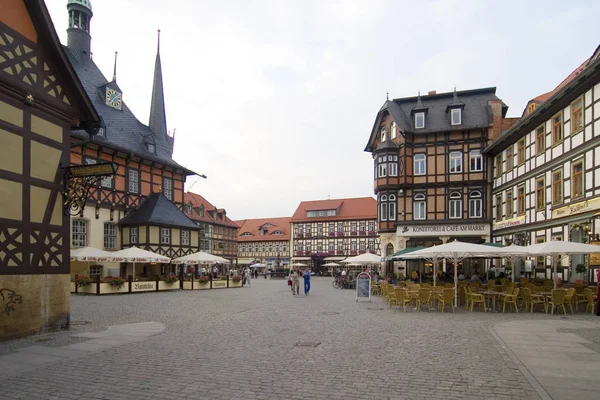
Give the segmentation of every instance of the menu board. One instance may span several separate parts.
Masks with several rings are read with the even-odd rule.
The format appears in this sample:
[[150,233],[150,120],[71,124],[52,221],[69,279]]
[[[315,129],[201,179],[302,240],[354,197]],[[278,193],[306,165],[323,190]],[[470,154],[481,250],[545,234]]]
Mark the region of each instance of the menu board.
[[356,302],[361,298],[368,298],[371,302],[371,275],[365,272],[362,272],[357,276],[356,281]]

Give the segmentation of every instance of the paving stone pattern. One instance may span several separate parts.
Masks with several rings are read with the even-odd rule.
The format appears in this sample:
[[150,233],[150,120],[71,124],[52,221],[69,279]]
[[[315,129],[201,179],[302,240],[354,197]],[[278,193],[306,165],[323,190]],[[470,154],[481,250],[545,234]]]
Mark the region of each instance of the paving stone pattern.
[[[16,357],[27,347],[59,348],[100,338],[72,336],[86,332],[103,332],[111,326],[145,322],[157,322],[167,326],[163,331],[141,340],[118,344],[46,363],[18,374],[0,376],[1,399],[369,399],[539,399],[537,392],[515,362],[490,332],[490,327],[498,322],[559,319],[563,317],[524,313],[519,314],[473,313],[406,312],[389,310],[377,297],[371,302],[356,302],[353,291],[332,289],[330,278],[313,278],[310,296],[293,296],[283,280],[252,280],[252,286],[239,289],[158,293],[106,296],[71,296],[72,320],[90,322],[74,326],[71,331],[38,337],[0,343],[0,354]],[[589,320],[590,316],[575,315],[567,318]],[[296,346],[299,342],[319,344],[315,346]],[[10,362],[0,366],[0,371],[12,367]]]

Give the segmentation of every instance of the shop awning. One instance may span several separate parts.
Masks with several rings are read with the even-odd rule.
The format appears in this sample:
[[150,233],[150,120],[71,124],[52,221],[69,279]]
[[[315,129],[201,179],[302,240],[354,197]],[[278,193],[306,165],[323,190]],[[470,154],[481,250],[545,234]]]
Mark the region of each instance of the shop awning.
[[324,259],[324,261],[340,261],[345,259],[348,257],[342,256],[329,256]]
[[292,257],[292,260],[297,261],[307,261],[311,260],[311,257]]
[[411,247],[400,250],[397,252],[384,258],[384,261],[392,261],[398,259],[402,259],[402,255],[408,254],[418,250],[424,249],[424,247],[422,246],[417,246],[415,247]]

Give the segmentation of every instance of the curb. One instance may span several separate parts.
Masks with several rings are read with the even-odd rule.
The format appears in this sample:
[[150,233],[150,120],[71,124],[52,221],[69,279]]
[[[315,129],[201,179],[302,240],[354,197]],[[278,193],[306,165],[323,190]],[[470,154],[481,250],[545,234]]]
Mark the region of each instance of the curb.
[[500,337],[493,329],[494,324],[492,326],[488,326],[488,330],[501,347],[511,359],[515,364],[519,370],[535,390],[538,394],[542,400],[553,400],[553,399],[527,368],[512,351],[510,348]]

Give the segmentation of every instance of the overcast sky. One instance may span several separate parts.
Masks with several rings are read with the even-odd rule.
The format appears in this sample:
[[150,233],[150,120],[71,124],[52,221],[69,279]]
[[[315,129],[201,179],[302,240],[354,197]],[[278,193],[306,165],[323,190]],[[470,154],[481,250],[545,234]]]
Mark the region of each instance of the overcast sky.
[[[161,28],[161,51],[168,130],[176,130],[174,160],[209,179],[189,177],[185,187],[202,195],[234,219],[290,216],[302,200],[373,196],[373,167],[371,155],[363,151],[375,118],[386,97],[406,97],[433,90],[440,92],[496,86],[496,93],[509,107],[509,116],[520,116],[528,99],[551,90],[590,55],[599,43],[597,19],[600,12],[600,1],[496,1],[470,0],[402,1],[346,0],[290,1],[92,0],[94,16],[91,25],[93,59],[109,79],[112,75],[114,51],[118,49],[118,82],[125,102],[142,122],[148,122],[156,46],[156,29]],[[45,0],[61,39],[66,44],[67,13],[65,0]]]

